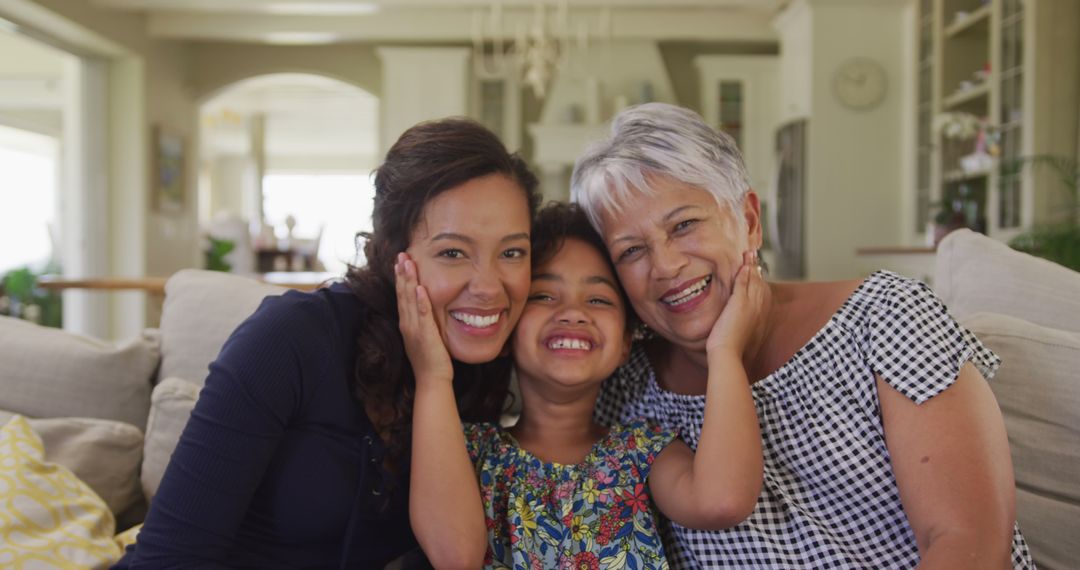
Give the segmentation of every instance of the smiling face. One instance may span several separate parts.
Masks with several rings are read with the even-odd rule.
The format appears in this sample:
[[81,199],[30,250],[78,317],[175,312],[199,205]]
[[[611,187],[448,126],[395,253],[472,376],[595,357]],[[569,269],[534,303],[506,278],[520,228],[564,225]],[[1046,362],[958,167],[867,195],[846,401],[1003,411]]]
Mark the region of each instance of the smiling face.
[[578,238],[567,238],[549,261],[535,268],[527,305],[513,337],[513,354],[519,377],[523,383],[544,380],[567,386],[598,383],[608,376],[628,357],[629,339],[626,329],[626,315],[615,278],[599,250]]
[[746,223],[740,224],[735,212],[720,204],[713,195],[700,188],[666,178],[654,177],[650,181],[653,192],[638,194],[618,212],[605,212],[601,217],[603,236],[621,282],[638,316],[657,333],[677,346],[694,351],[704,350],[707,338],[729,297],[734,278],[741,264],[743,251],[758,249],[762,243],[757,196],[748,192],[739,213]]
[[530,215],[525,192],[506,175],[492,174],[471,180],[437,195],[426,204],[419,221],[413,229],[407,253],[416,263],[420,284],[426,288],[431,300],[434,317],[449,352],[453,358],[466,363],[480,363],[490,361],[499,355],[523,310],[530,283]]

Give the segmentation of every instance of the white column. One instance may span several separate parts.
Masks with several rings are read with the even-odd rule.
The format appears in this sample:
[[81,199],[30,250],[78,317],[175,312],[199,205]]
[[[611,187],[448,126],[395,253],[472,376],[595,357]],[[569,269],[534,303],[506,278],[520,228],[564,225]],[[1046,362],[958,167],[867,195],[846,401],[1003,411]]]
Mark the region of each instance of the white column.
[[[146,275],[147,254],[146,237],[146,220],[150,196],[147,190],[149,150],[146,127],[144,81],[145,68],[141,58],[133,55],[109,59],[109,132],[111,163],[108,180],[110,235],[109,276],[137,278]],[[148,305],[160,303],[160,299],[149,300],[143,291],[120,291],[111,294],[111,339],[123,341],[133,338],[146,326]]]
[[380,158],[405,130],[421,121],[452,116],[466,116],[468,109],[469,82],[468,66],[471,49],[455,47],[440,48],[416,47],[378,47],[377,52],[382,62],[382,83],[380,139]]
[[[69,278],[107,277],[109,270],[109,218],[107,109],[107,66],[104,61],[87,58],[73,58],[65,63],[66,90],[63,117],[63,141],[64,181],[61,193],[61,239],[63,274]],[[107,293],[69,290],[64,292],[64,328],[72,332],[103,338],[110,338],[109,298]]]
[[263,178],[265,174],[266,159],[265,146],[265,131],[266,119],[265,114],[259,114],[251,115],[248,121],[249,150],[244,173],[242,205],[243,203],[243,215],[252,221],[262,225],[264,221],[263,216]]

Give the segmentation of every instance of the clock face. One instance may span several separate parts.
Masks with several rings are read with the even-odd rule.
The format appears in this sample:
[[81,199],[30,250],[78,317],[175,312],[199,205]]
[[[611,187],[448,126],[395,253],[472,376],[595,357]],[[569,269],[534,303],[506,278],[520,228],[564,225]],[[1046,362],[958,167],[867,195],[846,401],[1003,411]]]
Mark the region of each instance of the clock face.
[[849,108],[856,110],[866,110],[874,108],[883,101],[886,95],[887,83],[885,71],[878,63],[872,60],[863,58],[856,58],[846,62],[837,69],[833,78],[833,91],[840,103]]

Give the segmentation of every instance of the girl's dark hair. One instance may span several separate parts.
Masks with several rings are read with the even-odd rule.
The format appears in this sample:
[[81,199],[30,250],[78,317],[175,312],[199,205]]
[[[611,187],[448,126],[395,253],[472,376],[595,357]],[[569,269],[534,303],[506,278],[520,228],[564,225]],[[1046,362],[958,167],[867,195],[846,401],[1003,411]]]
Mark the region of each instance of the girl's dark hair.
[[[532,266],[534,270],[552,259],[559,251],[567,239],[578,239],[595,248],[607,265],[613,276],[618,276],[603,239],[591,224],[584,210],[576,203],[550,202],[539,211],[533,223],[531,238],[532,258]],[[621,284],[617,282],[619,295],[623,304],[626,320],[626,329],[633,332],[638,323],[638,319]]]
[[[398,465],[408,455],[415,381],[398,326],[399,321],[393,269],[397,255],[409,246],[412,231],[419,221],[426,204],[437,195],[478,177],[498,173],[514,180],[528,204],[530,216],[534,215],[540,202],[536,178],[518,155],[509,153],[496,135],[478,123],[467,119],[454,118],[420,123],[405,131],[389,150],[383,163],[376,171],[372,232],[358,235],[358,247],[362,240],[366,263],[363,267],[349,266],[345,281],[362,303],[352,392],[362,404],[384,413],[370,419],[387,438],[388,458],[391,465]],[[500,357],[490,363],[470,365],[454,361],[454,388],[463,421],[497,421],[507,396],[511,363],[509,357]]]

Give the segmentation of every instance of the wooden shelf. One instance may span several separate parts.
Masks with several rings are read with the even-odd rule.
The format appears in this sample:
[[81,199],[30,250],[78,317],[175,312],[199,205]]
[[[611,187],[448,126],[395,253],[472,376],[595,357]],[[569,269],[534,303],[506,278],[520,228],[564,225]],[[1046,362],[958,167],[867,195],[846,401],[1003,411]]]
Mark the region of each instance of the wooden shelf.
[[957,92],[947,97],[944,101],[944,107],[947,109],[954,109],[972,101],[988,96],[990,92],[990,84],[987,80],[968,90]]
[[954,22],[945,28],[944,33],[947,38],[951,38],[959,35],[969,30],[980,23],[989,22],[992,6],[988,4],[970,13],[963,20]]

